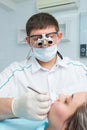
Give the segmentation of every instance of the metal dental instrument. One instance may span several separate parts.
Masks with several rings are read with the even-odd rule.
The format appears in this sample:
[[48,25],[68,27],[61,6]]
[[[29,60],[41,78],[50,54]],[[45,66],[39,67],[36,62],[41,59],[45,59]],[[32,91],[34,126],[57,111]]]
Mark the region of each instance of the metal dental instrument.
[[[40,37],[37,41],[38,46],[42,46],[43,44],[44,47],[48,46],[48,45],[53,43],[53,41],[51,37],[47,38],[46,36],[42,36],[44,37],[40,39]],[[43,33],[43,35],[44,35],[44,34]]]
[[[39,94],[41,94],[41,93],[34,89],[29,86],[28,87],[29,89]],[[50,101],[52,102],[51,98]]]
[[28,87],[28,88],[35,92],[39,94],[41,94],[41,93],[34,89],[29,86]]

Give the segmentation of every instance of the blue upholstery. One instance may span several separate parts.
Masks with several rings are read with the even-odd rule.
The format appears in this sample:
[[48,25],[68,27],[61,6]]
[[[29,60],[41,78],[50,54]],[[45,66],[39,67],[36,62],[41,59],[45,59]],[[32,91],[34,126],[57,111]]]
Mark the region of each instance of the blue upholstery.
[[39,126],[43,126],[41,125],[44,124],[45,121],[33,121],[24,119],[20,119],[16,118],[18,119],[9,119],[2,121],[0,121],[0,130],[36,130],[41,127]]

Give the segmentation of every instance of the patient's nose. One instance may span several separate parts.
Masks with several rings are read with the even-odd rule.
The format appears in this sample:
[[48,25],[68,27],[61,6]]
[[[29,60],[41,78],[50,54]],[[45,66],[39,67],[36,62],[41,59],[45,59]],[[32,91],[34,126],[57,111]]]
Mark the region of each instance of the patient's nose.
[[62,102],[64,102],[66,98],[66,95],[62,94],[59,95],[59,100]]

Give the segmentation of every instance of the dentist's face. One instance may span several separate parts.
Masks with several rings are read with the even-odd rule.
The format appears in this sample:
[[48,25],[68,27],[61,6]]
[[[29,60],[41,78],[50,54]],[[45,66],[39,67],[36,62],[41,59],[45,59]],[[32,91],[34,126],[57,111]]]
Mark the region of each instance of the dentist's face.
[[[62,33],[60,33],[56,32],[56,30],[54,26],[48,26],[47,28],[43,29],[33,29],[31,32],[30,36],[26,38],[27,41],[30,46],[32,47],[32,46],[36,48],[42,48],[51,46],[55,44],[58,44],[62,37]],[[45,38],[49,38],[49,36],[52,40],[52,44],[48,44],[45,46],[41,45],[43,46],[41,46],[37,44],[38,40],[42,39],[42,35],[43,37],[45,34]]]
[[59,99],[52,104],[50,111],[48,115],[49,122],[54,125],[57,125],[58,127],[62,125],[76,110],[77,108],[85,102],[87,102],[87,92],[79,92],[81,93],[76,93],[70,96],[60,95]]

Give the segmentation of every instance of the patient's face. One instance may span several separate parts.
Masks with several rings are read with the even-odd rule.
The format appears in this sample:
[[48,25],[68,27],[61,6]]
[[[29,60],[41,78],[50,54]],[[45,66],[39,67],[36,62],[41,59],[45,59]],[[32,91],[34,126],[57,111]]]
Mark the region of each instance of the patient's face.
[[87,102],[87,92],[79,92],[81,93],[76,93],[70,96],[60,95],[58,100],[53,103],[51,107],[50,111],[48,115],[49,122],[54,125],[58,125],[59,126],[63,124],[75,111],[81,104],[82,106],[82,103]]

